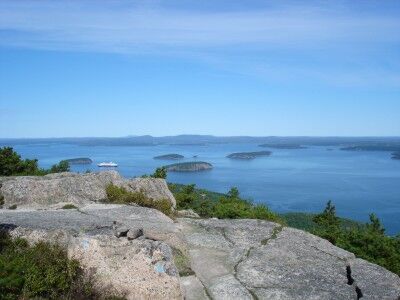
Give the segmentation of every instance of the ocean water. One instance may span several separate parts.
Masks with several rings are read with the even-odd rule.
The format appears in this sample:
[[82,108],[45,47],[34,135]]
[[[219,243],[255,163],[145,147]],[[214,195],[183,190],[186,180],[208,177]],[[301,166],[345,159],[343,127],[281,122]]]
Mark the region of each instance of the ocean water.
[[199,160],[213,163],[214,169],[207,171],[188,173],[168,173],[168,181],[187,184],[194,183],[199,187],[219,192],[226,192],[233,186],[238,187],[242,196],[267,205],[273,210],[279,212],[301,211],[306,212],[318,212],[322,210],[329,199],[333,201],[340,216],[367,222],[369,213],[374,212],[381,219],[389,234],[400,234],[400,161],[390,159],[390,152],[358,152],[342,151],[334,147],[310,147],[306,149],[270,149],[274,153],[268,157],[262,157],[247,161],[231,160],[225,156],[233,152],[266,150],[254,144],[224,144],[196,145],[120,146],[83,146],[59,143],[47,144],[36,144],[12,145],[25,158],[38,158],[40,166],[47,167],[63,159],[79,157],[89,157],[95,162],[91,165],[72,166],[73,171],[83,172],[88,169],[98,171],[97,163],[104,161],[113,161],[119,164],[118,171],[128,178],[152,173],[156,167],[174,162],[154,160],[154,156],[172,153],[182,154],[186,157],[183,161]]

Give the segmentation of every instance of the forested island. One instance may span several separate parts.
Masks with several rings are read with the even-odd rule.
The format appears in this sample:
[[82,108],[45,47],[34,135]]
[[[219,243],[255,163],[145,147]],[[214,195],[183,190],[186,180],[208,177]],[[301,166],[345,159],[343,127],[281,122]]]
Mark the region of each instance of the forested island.
[[66,159],[65,161],[69,163],[71,165],[89,164],[92,164],[93,161],[89,158],[85,158],[81,157],[83,158],[78,158]]
[[395,159],[400,160],[400,151],[399,151],[392,153],[392,159]]
[[362,144],[347,146],[340,148],[340,150],[351,151],[396,151],[396,152],[400,151],[400,144],[398,143],[364,143],[366,144]]
[[154,159],[165,160],[176,160],[183,159],[184,157],[183,155],[177,154],[164,154],[166,155],[162,155],[153,157]]
[[258,146],[261,147],[270,148],[279,149],[304,149],[308,148],[299,144],[275,144],[265,143],[267,144],[262,144]]
[[269,156],[273,153],[270,151],[258,151],[254,152],[242,152],[234,153],[227,155],[227,158],[234,159],[239,159],[248,160],[253,159],[259,157],[265,156]]
[[197,161],[195,162],[186,162],[173,164],[165,166],[165,167],[167,171],[178,172],[191,172],[198,171],[209,170],[213,168],[212,164],[205,162]]

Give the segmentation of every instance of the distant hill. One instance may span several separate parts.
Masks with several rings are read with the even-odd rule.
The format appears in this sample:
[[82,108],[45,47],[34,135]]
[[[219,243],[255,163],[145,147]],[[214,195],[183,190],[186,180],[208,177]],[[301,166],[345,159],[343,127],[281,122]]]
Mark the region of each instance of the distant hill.
[[395,152],[400,151],[400,143],[365,143],[361,144],[353,145],[350,146],[342,147],[341,150],[350,151],[397,151]]
[[259,157],[265,156],[269,156],[273,153],[270,151],[258,151],[254,152],[243,152],[233,153],[228,155],[227,158],[234,159],[239,159],[246,160],[253,159]]
[[57,144],[62,143],[89,146],[142,146],[165,145],[196,145],[219,144],[231,143],[244,144],[252,143],[257,145],[264,144],[295,144],[305,146],[311,145],[320,146],[337,146],[346,147],[358,145],[377,144],[381,145],[385,144],[390,145],[396,144],[400,147],[400,137],[318,137],[296,136],[290,137],[268,136],[263,137],[241,136],[224,136],[202,135],[184,135],[155,137],[148,134],[143,136],[111,137],[95,137],[73,138],[40,138],[36,139],[30,138],[4,139],[0,139],[0,145],[7,145],[9,146],[23,144]]
[[270,144],[266,143],[268,144],[262,144],[258,146],[262,147],[278,149],[304,149],[308,148],[299,144]]

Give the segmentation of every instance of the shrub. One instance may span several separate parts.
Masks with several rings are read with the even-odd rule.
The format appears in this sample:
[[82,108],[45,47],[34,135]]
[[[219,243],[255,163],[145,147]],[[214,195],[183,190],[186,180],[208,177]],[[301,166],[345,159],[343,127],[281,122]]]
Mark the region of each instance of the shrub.
[[164,167],[160,167],[155,170],[155,172],[150,176],[154,178],[159,178],[166,179],[167,175],[167,169]]
[[62,160],[57,164],[53,165],[50,170],[49,173],[55,173],[66,172],[70,171],[70,167],[68,161]]
[[8,209],[13,210],[17,209],[17,205],[15,204],[14,204],[10,206],[9,205]]
[[313,233],[329,240],[335,245],[353,253],[358,257],[362,258],[382,266],[395,273],[400,275],[400,237],[391,237],[384,234],[385,230],[381,224],[380,220],[373,214],[370,215],[370,222],[362,226],[358,226],[346,227],[341,225],[341,221],[337,216],[333,205],[329,201],[324,211],[313,219],[317,226]]
[[183,187],[181,192],[177,193],[175,197],[177,202],[177,208],[180,209],[185,209],[192,208],[195,200],[195,193],[194,195],[195,185],[193,184],[189,185],[187,185]]
[[147,197],[142,191],[136,192],[131,192],[127,191],[124,187],[120,187],[110,184],[106,188],[107,200],[112,203],[127,204],[136,204],[145,207],[154,208],[162,212],[167,215],[172,216],[172,205],[168,199],[163,199],[155,200]]
[[68,258],[66,250],[57,244],[52,244],[45,242],[39,242],[31,247],[25,239],[11,239],[9,235],[4,230],[0,230],[0,299],[14,300],[21,299],[83,299],[87,300],[104,299],[117,299],[122,300],[122,297],[110,296],[103,296],[111,293],[105,290],[99,291],[94,288],[95,284],[93,276],[89,276],[84,273],[77,260]]
[[279,216],[269,210],[266,206],[262,204],[254,205],[249,201],[237,198],[228,197],[230,196],[221,198],[219,202],[214,206],[214,211],[213,215],[218,218],[224,218],[235,219],[239,218],[256,219],[267,220],[276,222],[283,223]]
[[190,265],[190,261],[188,257],[182,253],[182,251],[176,248],[172,248],[173,256],[175,265],[178,270],[179,274],[181,277],[193,275],[195,274]]
[[211,217],[235,219],[238,218],[244,218],[268,220],[284,224],[284,221],[279,216],[272,212],[264,204],[254,204],[250,201],[239,198],[239,190],[233,186],[227,194],[214,193],[209,191],[196,189],[195,184],[188,185],[168,184],[176,199],[178,209],[192,209],[202,217]]
[[77,261],[68,259],[67,255],[65,250],[58,246],[44,242],[40,242],[33,246],[29,246],[25,240],[21,239],[12,240],[6,233],[2,232],[0,238],[0,295],[3,295],[4,299],[36,298],[57,299],[63,298],[75,292],[70,289],[79,282],[79,285],[87,285],[88,283],[84,281],[83,273]]

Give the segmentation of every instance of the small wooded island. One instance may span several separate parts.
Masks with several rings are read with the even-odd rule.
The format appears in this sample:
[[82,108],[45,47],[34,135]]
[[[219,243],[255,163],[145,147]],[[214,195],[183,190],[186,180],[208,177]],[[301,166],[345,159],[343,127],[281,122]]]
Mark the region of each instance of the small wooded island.
[[400,160],[400,151],[396,151],[398,152],[393,152],[392,155],[392,159]]
[[234,159],[239,159],[248,160],[253,159],[259,157],[265,156],[269,156],[273,153],[270,151],[258,151],[254,152],[242,152],[234,153],[227,155],[227,158]]
[[162,155],[153,157],[154,159],[165,160],[176,160],[183,159],[184,157],[183,155],[177,154],[165,154],[167,155]]
[[93,161],[89,158],[73,158],[71,159],[66,159],[65,161],[69,163],[70,165],[87,164],[92,164]]
[[395,153],[400,151],[400,144],[396,143],[389,143],[385,144],[379,143],[364,143],[366,144],[354,145],[345,146],[341,148],[340,149],[340,150],[349,151],[395,151]]
[[186,162],[173,164],[165,166],[166,167],[167,171],[178,172],[193,172],[198,171],[209,170],[213,168],[212,164],[205,162],[198,161],[200,162],[194,161],[196,162]]
[[297,144],[273,144],[265,143],[267,144],[262,144],[258,146],[261,147],[270,148],[279,149],[306,149],[307,147]]

